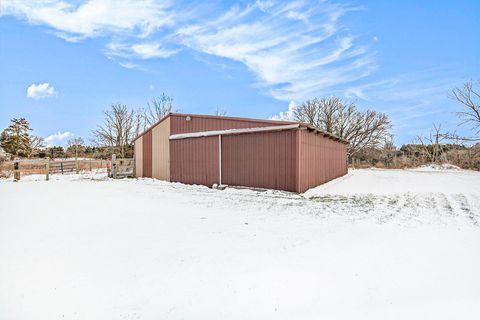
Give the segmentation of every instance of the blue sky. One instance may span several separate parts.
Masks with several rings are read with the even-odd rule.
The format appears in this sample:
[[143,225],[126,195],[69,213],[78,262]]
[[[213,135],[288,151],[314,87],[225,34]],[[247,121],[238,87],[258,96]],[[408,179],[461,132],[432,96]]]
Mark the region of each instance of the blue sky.
[[[133,107],[144,107],[148,101],[164,92],[174,98],[176,108],[185,113],[213,113],[218,108],[226,110],[228,115],[261,118],[270,118],[307,99],[335,95],[357,101],[357,106],[385,112],[392,118],[396,144],[410,143],[416,135],[427,132],[432,123],[442,123],[445,128],[453,130],[458,122],[453,114],[457,109],[456,104],[447,97],[448,91],[466,81],[480,79],[480,46],[477,39],[480,26],[480,1],[310,1],[300,2],[250,1],[228,2],[224,1],[196,2],[108,0],[72,1],[19,1],[1,0],[0,5],[0,129],[6,127],[12,117],[26,117],[30,122],[35,134],[47,137],[50,144],[61,144],[72,135],[81,136],[88,141],[92,131],[102,118],[102,111],[112,103],[123,103]],[[468,133],[466,128],[459,131]]]

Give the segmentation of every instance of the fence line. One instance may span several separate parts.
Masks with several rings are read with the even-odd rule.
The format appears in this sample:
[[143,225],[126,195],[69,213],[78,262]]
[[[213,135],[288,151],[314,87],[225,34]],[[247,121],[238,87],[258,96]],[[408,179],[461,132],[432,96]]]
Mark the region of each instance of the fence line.
[[[49,174],[67,174],[78,173],[86,171],[97,171],[103,169],[107,169],[110,177],[119,178],[134,176],[134,158],[117,158],[114,156],[111,161],[102,159],[68,159],[56,159],[52,160],[48,158],[44,159],[17,159],[13,161],[1,164],[0,165],[0,177],[10,177],[13,172],[15,182],[21,179],[21,175],[42,174],[46,174],[46,180],[49,180]],[[108,170],[108,162],[110,162],[110,170]]]

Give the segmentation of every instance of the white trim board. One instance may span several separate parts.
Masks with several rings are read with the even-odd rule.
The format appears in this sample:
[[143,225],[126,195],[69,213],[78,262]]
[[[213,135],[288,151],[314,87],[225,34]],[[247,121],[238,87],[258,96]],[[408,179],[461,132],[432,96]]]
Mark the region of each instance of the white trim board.
[[170,140],[185,139],[190,138],[205,137],[209,136],[226,135],[249,133],[263,132],[278,131],[285,130],[296,129],[300,128],[301,124],[293,124],[289,125],[273,126],[250,128],[235,129],[221,130],[210,131],[198,132],[186,133],[170,135]]

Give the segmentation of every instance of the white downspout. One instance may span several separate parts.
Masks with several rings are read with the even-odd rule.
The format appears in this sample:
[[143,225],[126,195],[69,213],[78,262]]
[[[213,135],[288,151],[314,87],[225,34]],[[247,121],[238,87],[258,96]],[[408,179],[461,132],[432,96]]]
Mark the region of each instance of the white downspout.
[[222,137],[219,133],[218,138],[219,138],[218,141],[219,150],[218,148],[219,158],[219,185],[223,184],[222,183]]

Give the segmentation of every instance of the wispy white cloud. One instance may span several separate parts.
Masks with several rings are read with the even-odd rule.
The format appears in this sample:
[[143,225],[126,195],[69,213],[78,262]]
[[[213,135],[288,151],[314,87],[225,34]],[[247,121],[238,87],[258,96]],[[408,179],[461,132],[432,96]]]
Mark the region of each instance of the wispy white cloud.
[[[105,0],[89,0],[80,3],[55,0],[24,1],[2,0],[0,5],[1,15],[13,15],[26,19],[29,23],[49,26],[56,35],[70,41],[79,41],[86,38],[103,36],[107,42],[105,52],[107,56],[131,60],[139,59],[168,58],[183,48],[187,48],[210,55],[229,59],[242,63],[255,75],[256,81],[254,85],[279,100],[300,100],[327,93],[337,86],[352,83],[369,75],[375,67],[372,55],[366,47],[358,44],[358,39],[341,21],[344,16],[358,8],[329,1],[303,1],[281,2],[266,0],[237,5],[227,9],[219,8],[218,15],[205,9],[205,5],[189,5],[174,3],[168,0],[123,1]],[[134,61],[125,62],[120,60],[121,65],[129,69],[139,64]]]
[[62,132],[59,131],[45,138],[45,142],[47,146],[47,147],[56,146],[65,146],[68,140],[74,137],[74,134],[68,131]]
[[132,51],[140,57],[144,59],[157,58],[165,58],[170,56],[176,53],[179,50],[172,50],[162,49],[160,44],[158,43],[140,43],[142,44],[138,44],[132,45]]
[[265,11],[272,7],[274,4],[274,2],[273,1],[265,0],[257,0],[255,4],[260,10]]
[[270,94],[279,100],[304,99],[312,95],[326,92],[335,85],[353,82],[370,74],[374,66],[372,58],[367,52],[367,48],[353,44],[355,39],[339,22],[340,17],[355,9],[327,2],[295,2],[265,5],[257,3],[244,8],[234,7],[216,19],[183,27],[177,31],[177,36],[182,44],[195,50],[241,62],[247,66],[258,78],[258,85],[267,89]]
[[163,48],[161,44],[157,42],[144,42],[142,43],[133,44],[119,43],[112,43],[108,44],[107,49],[107,55],[112,56],[117,56],[127,58],[138,58],[143,59],[162,58],[166,58],[173,55],[178,52],[178,49],[169,49]]
[[31,98],[36,100],[51,97],[57,97],[58,93],[53,86],[52,86],[48,83],[41,83],[37,84],[31,84],[27,89],[27,97]]
[[134,63],[128,61],[126,62],[118,62],[120,66],[121,66],[127,69],[140,69],[142,68],[138,65]]
[[1,0],[0,5],[0,15],[13,15],[21,17],[33,24],[45,25],[54,29],[58,35],[72,41],[113,33],[124,33],[135,34],[139,36],[148,36],[160,28],[175,23],[168,10],[171,6],[170,1],[143,0],[145,1],[129,0],[116,1],[112,0],[89,0],[80,4],[57,0],[38,0],[34,1],[22,0]]
[[371,82],[367,82],[360,85],[350,86],[346,86],[342,90],[344,95],[349,98],[353,98],[357,97],[367,101],[383,101],[387,102],[404,101],[414,101],[418,103],[422,101],[426,101],[445,100],[449,91],[456,85],[463,81],[453,75],[446,76],[443,71],[441,73],[437,70],[423,70],[417,72],[395,75],[386,79]]

